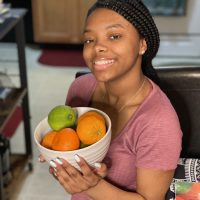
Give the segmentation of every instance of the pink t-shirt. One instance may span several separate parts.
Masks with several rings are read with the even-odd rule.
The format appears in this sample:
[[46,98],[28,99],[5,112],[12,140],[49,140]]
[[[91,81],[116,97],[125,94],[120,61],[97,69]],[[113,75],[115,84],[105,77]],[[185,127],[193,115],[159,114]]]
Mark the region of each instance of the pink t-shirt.
[[[180,155],[181,147],[182,133],[177,115],[168,98],[155,83],[151,81],[153,88],[149,95],[139,107],[119,135],[112,141],[108,152],[103,162],[107,164],[108,170],[107,180],[116,186],[128,191],[135,191],[136,187],[136,168],[144,168],[166,170],[175,169]],[[91,74],[87,74],[76,79],[72,84],[68,93],[66,104],[72,106],[88,106],[97,84],[95,77]],[[81,193],[72,196],[72,200],[88,200],[91,199],[82,193]]]

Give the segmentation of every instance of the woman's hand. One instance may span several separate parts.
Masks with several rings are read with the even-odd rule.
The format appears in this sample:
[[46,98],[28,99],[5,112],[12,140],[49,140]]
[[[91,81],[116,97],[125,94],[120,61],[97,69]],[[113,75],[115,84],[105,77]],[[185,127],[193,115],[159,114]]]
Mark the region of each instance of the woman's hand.
[[44,157],[40,154],[38,158],[39,162],[41,162],[41,163],[46,161]]
[[95,163],[95,167],[93,168],[89,166],[85,160],[81,157],[77,155],[75,155],[75,159],[78,164],[80,167],[81,171],[78,170],[70,164],[65,160],[60,158],[50,161],[51,166],[49,170],[52,175],[56,178],[67,192],[72,194],[82,192],[87,190],[97,185],[100,180],[105,177],[107,173],[107,169],[105,164],[101,163]]

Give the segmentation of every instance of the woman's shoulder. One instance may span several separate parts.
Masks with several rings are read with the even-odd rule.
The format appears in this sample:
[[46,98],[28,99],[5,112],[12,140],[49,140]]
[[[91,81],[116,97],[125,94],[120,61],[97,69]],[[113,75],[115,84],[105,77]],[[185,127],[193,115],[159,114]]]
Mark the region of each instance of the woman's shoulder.
[[172,129],[180,129],[180,124],[177,113],[172,104],[170,100],[165,93],[161,90],[159,86],[154,83],[151,84],[153,88],[151,92],[145,101],[136,114],[138,121],[143,121],[143,124],[145,124],[153,128],[157,127],[159,125],[167,130]]
[[97,82],[93,74],[92,73],[89,73],[79,76],[76,78],[74,80],[70,86],[70,89],[68,90],[74,90],[78,89],[80,93],[80,89],[89,89],[93,87],[95,84],[96,86],[96,82]]
[[150,81],[152,85],[152,91],[147,98],[147,100],[144,104],[147,108],[148,106],[151,111],[155,111],[156,113],[161,112],[165,112],[170,111],[168,112],[176,113],[172,104],[171,103],[171,102],[167,95],[163,92],[159,86],[152,81]]
[[88,73],[80,76],[76,78],[75,79],[70,86],[68,91],[66,103],[69,105],[78,106],[83,106],[87,105],[91,97],[96,86],[97,81],[92,73]]
[[88,85],[86,84],[96,83],[96,80],[93,74],[89,72],[88,73],[81,75],[76,78],[75,79],[72,84],[81,84],[86,85],[84,84]]

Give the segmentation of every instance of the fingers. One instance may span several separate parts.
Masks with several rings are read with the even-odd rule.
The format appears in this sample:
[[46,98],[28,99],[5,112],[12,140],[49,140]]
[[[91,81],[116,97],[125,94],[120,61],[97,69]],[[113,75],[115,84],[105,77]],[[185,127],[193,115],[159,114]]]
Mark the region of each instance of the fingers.
[[39,155],[38,160],[40,162],[45,162],[46,161],[45,158],[41,155]]
[[[87,163],[83,158],[77,155],[75,155],[75,159],[79,166],[80,166],[81,170],[82,173],[85,180],[87,184],[91,187],[96,186],[100,179],[100,177],[95,174],[94,171]],[[99,168],[100,164],[99,164],[95,164],[98,165]],[[101,174],[104,175],[104,173]]]
[[80,166],[82,174],[86,176],[90,176],[92,171],[90,167],[85,160],[81,157],[77,155],[74,156],[74,157],[79,166]]
[[95,169],[96,170],[94,170],[96,174],[100,176],[102,178],[106,177],[107,173],[107,168],[105,164],[103,163],[95,163],[94,165]]
[[83,177],[81,172],[71,165],[65,160],[58,158],[54,160],[56,161],[51,161],[50,163],[55,169],[56,167],[56,172],[57,178],[62,186],[64,187],[66,191],[70,192],[72,194],[74,193],[83,191],[87,189],[88,187],[88,186],[84,178]]
[[55,179],[58,180],[57,175],[57,169],[50,166],[49,169],[50,174],[52,174]]
[[74,159],[75,159],[80,168],[80,170],[73,166],[65,160],[60,158],[56,158],[55,160],[51,160],[49,164],[51,166],[49,170],[51,174],[55,177],[64,188],[66,191],[72,194],[79,192],[85,191],[86,190],[97,185],[100,180],[106,175],[107,171],[106,165],[102,163],[97,163],[95,164],[95,168],[90,167],[86,161],[81,157],[77,155],[75,155]]
[[75,167],[70,164],[65,160],[57,158],[55,161],[61,166],[58,166],[57,168],[58,172],[57,174],[59,179],[61,177],[62,178],[66,181],[68,182],[70,181],[76,184],[84,183],[85,185],[84,180],[85,182],[83,175],[82,168],[81,171],[77,170]]
[[55,161],[58,165],[59,164],[59,166],[57,168],[58,172],[59,170],[59,175],[64,175],[66,174],[69,178],[69,176],[77,178],[80,174],[81,175],[79,171],[65,160],[58,158],[56,158]]

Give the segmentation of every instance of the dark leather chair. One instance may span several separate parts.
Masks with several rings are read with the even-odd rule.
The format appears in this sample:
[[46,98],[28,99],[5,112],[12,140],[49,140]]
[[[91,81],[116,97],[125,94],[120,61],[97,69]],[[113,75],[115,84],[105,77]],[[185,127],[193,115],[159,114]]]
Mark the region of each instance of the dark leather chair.
[[161,87],[165,93],[166,93],[175,109],[179,117],[180,122],[183,133],[183,140],[181,157],[186,158],[200,158],[200,99],[200,67],[164,67],[156,69],[161,82]]

